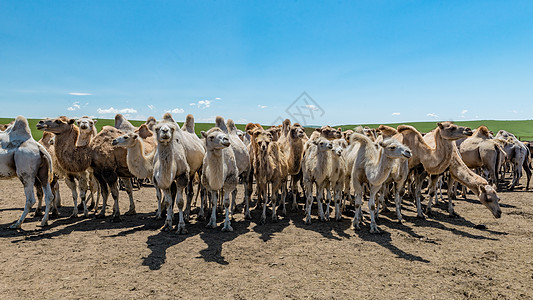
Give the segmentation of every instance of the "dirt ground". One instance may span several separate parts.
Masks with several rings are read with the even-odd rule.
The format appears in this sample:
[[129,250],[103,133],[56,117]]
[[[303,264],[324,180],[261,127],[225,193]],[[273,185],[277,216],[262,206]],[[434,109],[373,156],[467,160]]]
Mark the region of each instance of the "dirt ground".
[[[135,299],[142,298],[272,299],[283,298],[387,299],[533,299],[533,192],[524,191],[521,187],[516,192],[500,192],[503,217],[497,220],[470,193],[467,200],[455,200],[455,209],[460,217],[449,217],[443,202],[435,207],[434,216],[425,220],[415,218],[415,206],[404,200],[403,211],[406,221],[399,225],[392,210],[381,214],[378,223],[382,234],[370,234],[367,223],[357,232],[351,226],[351,215],[344,215],[341,222],[318,222],[315,210],[312,225],[304,225],[302,211],[289,213],[274,224],[268,218],[267,225],[258,225],[260,211],[252,211],[253,221],[243,220],[243,213],[238,213],[233,224],[234,232],[229,233],[205,228],[206,221],[197,223],[194,213],[186,235],[160,231],[163,221],[153,219],[156,202],[153,188],[147,187],[134,193],[138,215],[124,216],[121,223],[112,223],[109,219],[67,218],[73,208],[66,184],[60,183],[64,207],[60,208],[61,217],[50,221],[50,226],[42,229],[36,226],[39,222],[31,213],[22,226],[23,230],[11,230],[6,228],[20,216],[24,203],[22,184],[16,179],[0,181],[0,299],[39,298],[55,299],[118,298]],[[127,194],[121,191],[120,199],[121,211],[125,212],[128,207]],[[488,229],[474,229],[477,224],[485,224]],[[223,216],[219,214],[218,223],[222,224]],[[242,200],[242,187],[238,192]]]

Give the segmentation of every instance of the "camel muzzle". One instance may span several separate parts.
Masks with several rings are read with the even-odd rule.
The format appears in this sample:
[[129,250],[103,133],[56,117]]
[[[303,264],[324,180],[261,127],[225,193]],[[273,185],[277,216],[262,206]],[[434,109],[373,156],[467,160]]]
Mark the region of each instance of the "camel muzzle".
[[112,145],[115,146],[118,144],[118,141],[114,139],[112,142]]

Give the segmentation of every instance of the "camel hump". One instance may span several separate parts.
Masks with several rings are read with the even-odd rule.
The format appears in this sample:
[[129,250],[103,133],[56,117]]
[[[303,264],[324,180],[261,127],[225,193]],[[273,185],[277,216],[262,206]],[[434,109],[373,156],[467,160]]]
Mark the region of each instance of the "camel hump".
[[408,130],[416,132],[418,131],[415,127],[408,125],[400,125],[397,127],[397,131],[400,133],[405,132],[403,131],[408,131]]
[[350,136],[350,143],[357,142],[358,142],[366,146],[366,145],[374,143],[373,142],[373,141],[365,135],[355,132]]
[[486,136],[490,136],[490,131],[486,126],[482,125],[477,129],[479,133]]
[[235,134],[237,133],[237,129],[235,124],[233,120],[232,119],[228,119],[226,124],[228,129],[229,133]]
[[153,136],[153,132],[148,128],[148,125],[144,124],[143,124],[134,132],[137,133],[141,138],[145,139],[149,137]]
[[226,133],[228,133],[228,130],[225,123],[224,122],[224,118],[220,116],[217,116],[216,119],[215,124],[216,122],[216,127],[218,127],[224,131]]
[[172,122],[176,123],[175,122],[171,114],[167,112],[167,114],[166,112],[163,116],[163,120],[165,121]]
[[188,114],[186,117],[185,123],[183,124],[182,129],[184,131],[186,131],[190,133],[194,133],[195,126],[194,119],[193,115],[192,114]]
[[31,132],[27,119],[21,115],[17,116],[13,124],[6,131],[7,133],[11,135],[15,135],[21,139],[27,140],[26,139],[32,138]]

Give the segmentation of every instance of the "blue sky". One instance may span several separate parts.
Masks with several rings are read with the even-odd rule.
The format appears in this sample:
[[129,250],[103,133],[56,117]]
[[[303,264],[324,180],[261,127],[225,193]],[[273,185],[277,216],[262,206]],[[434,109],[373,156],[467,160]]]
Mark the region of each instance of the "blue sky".
[[[399,122],[433,120],[533,119],[533,1],[183,1],[32,1],[0,0],[0,117],[12,117],[20,114],[33,118],[67,115],[73,117],[86,115],[111,119],[118,111],[133,119],[144,119],[152,114],[159,119],[165,111],[172,111],[176,120],[182,120],[191,112],[198,122],[212,121],[217,114],[243,123],[252,121],[268,124],[295,113],[296,106],[305,111],[307,124],[346,124]],[[315,102],[298,100],[292,110],[287,109],[305,91]]]

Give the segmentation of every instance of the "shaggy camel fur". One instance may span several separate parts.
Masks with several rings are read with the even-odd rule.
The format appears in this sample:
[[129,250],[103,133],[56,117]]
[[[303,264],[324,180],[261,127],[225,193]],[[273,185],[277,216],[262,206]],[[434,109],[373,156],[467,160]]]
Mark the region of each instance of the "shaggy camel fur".
[[272,221],[277,221],[276,208],[277,199],[280,189],[282,193],[281,198],[283,209],[285,215],[285,203],[286,189],[287,169],[287,164],[285,156],[281,150],[278,142],[274,142],[271,134],[261,129],[255,129],[255,131],[249,133],[253,135],[252,141],[256,150],[254,153],[255,156],[253,160],[254,164],[253,168],[257,184],[257,190],[263,201],[263,210],[260,223],[264,224],[266,221],[266,209],[268,197],[268,185],[271,184]]
[[154,161],[154,184],[163,190],[165,204],[167,211],[165,223],[161,230],[171,230],[174,213],[173,210],[174,200],[177,195],[177,205],[179,213],[179,219],[177,227],[178,234],[185,234],[186,232],[183,210],[184,206],[183,191],[188,185],[190,174],[189,164],[187,163],[186,154],[183,145],[176,136],[176,133],[181,131],[169,112],[163,116],[163,120],[157,124],[154,128],[156,132],[157,148]]
[[513,190],[516,185],[519,181],[522,176],[522,168],[526,173],[527,177],[526,190],[528,189],[532,174],[531,170],[529,167],[530,154],[529,149],[525,144],[518,140],[513,134],[508,132],[504,130],[500,130],[496,136],[496,139],[507,139],[513,142],[507,144],[504,149],[508,154],[508,159],[512,162],[513,168],[513,180],[511,185],[510,190]]
[[[60,205],[59,179],[64,175],[58,171],[58,165],[57,160],[55,157],[55,152],[54,147],[55,137],[53,133],[47,132],[43,132],[42,138],[38,141],[47,151],[50,155],[52,159],[53,173],[52,179],[50,183],[54,198],[52,202],[51,211],[53,217],[57,217],[59,214],[58,209]],[[35,211],[35,216],[39,216],[42,215],[42,200],[43,198],[42,189],[38,188],[36,189],[37,197],[37,207]]]
[[50,208],[53,197],[49,181],[53,175],[52,163],[52,159],[50,155],[43,146],[33,139],[27,120],[21,116],[17,116],[14,123],[4,131],[0,133],[0,178],[11,178],[16,176],[23,182],[26,199],[24,210],[19,220],[9,227],[13,229],[20,228],[31,207],[35,204],[34,185],[42,187],[45,199],[46,206],[44,216],[41,222],[41,226],[46,226],[48,222]]
[[[207,227],[216,228],[216,211],[218,199],[217,198],[218,192],[223,196],[223,203],[225,210],[225,219],[222,231],[233,231],[230,220],[230,202],[229,195],[235,190],[238,183],[237,166],[234,153],[230,147],[230,138],[219,127],[213,127],[207,133],[204,131],[200,132],[204,138],[207,151],[203,161],[202,174],[201,180],[202,184],[210,194],[212,205],[211,217]],[[200,212],[203,214],[203,202]]]
[[326,220],[322,206],[324,190],[329,186],[329,180],[331,165],[331,149],[333,149],[332,142],[324,137],[318,137],[306,143],[308,146],[304,153],[302,165],[303,179],[306,195],[306,217],[305,224],[311,224],[311,209],[313,201],[313,185],[316,185],[316,193],[319,217],[322,222]]
[[410,149],[396,140],[392,139],[388,139],[376,144],[368,137],[362,134],[354,133],[351,137],[351,143],[361,145],[352,151],[357,151],[356,156],[352,171],[352,183],[354,188],[355,198],[355,207],[356,211],[353,221],[353,226],[358,229],[359,227],[364,189],[363,184],[367,183],[370,188],[370,195],[368,203],[371,219],[370,232],[375,233],[379,232],[376,221],[376,216],[377,210],[376,208],[375,197],[382,185],[388,178],[392,169],[393,161],[401,157],[410,158],[412,154]]
[[342,137],[342,134],[340,129],[336,129],[328,125],[324,126],[320,127],[322,128],[316,128],[309,138],[309,140],[313,140],[318,138],[319,137],[323,137],[329,140],[332,140],[337,139]]
[[[230,141],[230,147],[233,151],[237,165],[238,174],[237,175],[242,181],[245,189],[244,193],[245,213],[245,218],[252,218],[249,209],[249,202],[251,194],[250,184],[251,160],[249,150],[241,139],[237,136],[237,129],[232,119],[228,119],[226,125],[222,116],[216,116],[216,127],[220,128],[225,133],[226,133]],[[233,216],[234,210],[236,203],[237,190],[236,189],[232,193],[231,212],[232,218]]]
[[302,126],[298,122],[291,126],[290,120],[286,119],[283,124],[282,135],[278,142],[287,159],[288,169],[288,173],[291,177],[291,192],[293,200],[292,203],[292,210],[296,210],[298,207],[297,201],[298,191],[298,183],[302,178],[301,166],[304,152],[304,143],[305,132]]
[[[458,126],[450,122],[437,123],[438,126],[434,131],[435,148],[431,147],[425,142],[421,133],[412,126],[405,125],[401,125],[397,127],[398,133],[393,138],[399,141],[410,148],[412,152],[412,156],[409,160],[409,169],[414,170],[417,166],[422,165],[425,172],[421,172],[416,175],[415,186],[415,195],[417,210],[417,217],[424,218],[421,206],[421,188],[422,182],[426,175],[426,172],[431,175],[439,175],[445,171],[449,166],[454,147],[455,147],[454,141],[461,138],[472,135],[471,129],[466,127]],[[438,176],[430,180],[430,198],[434,193],[436,183]],[[431,207],[429,204],[426,208],[426,212],[430,213]]]
[[[116,138],[112,141],[112,146],[123,147],[127,148],[127,164],[130,172],[136,177],[140,179],[148,179],[152,180],[153,178],[155,150],[154,146],[147,147],[150,143],[145,142],[138,133],[133,133],[131,132]],[[155,218],[157,219],[161,219],[161,190],[156,187],[157,211]],[[147,125],[143,124],[141,127]]]
[[[75,146],[85,146],[89,144],[93,137],[97,135],[97,130],[95,125],[97,121],[89,117],[85,116],[81,118],[76,120],[76,123],[80,129],[80,133],[77,141]],[[100,198],[100,187],[98,181],[95,176],[91,168],[87,170],[88,172],[88,183],[90,192],[86,200],[87,201],[91,198],[91,204],[87,207],[90,211],[94,206],[97,210]],[[96,201],[95,198],[95,192],[96,194]]]
[[500,168],[500,158],[506,155],[499,143],[492,139],[488,129],[486,126],[481,126],[474,131],[473,135],[461,141],[458,147],[462,159],[468,167],[472,169],[484,167],[489,173],[489,183],[494,184],[497,188],[498,184],[498,171]]
[[[499,198],[495,189],[483,178],[471,170],[463,161],[455,144],[454,145],[449,167],[450,176],[449,187],[453,186],[453,181],[457,181],[472,190],[478,197],[481,203],[487,207],[496,218],[501,217],[501,210],[499,206]],[[425,135],[424,139],[431,148],[435,145],[434,132],[433,131]],[[451,217],[456,215],[453,208],[452,197],[448,197],[448,211]],[[427,206],[431,206],[431,194],[436,192],[430,190],[430,198]],[[436,177],[440,177],[438,176],[432,176],[432,181]]]

